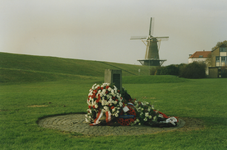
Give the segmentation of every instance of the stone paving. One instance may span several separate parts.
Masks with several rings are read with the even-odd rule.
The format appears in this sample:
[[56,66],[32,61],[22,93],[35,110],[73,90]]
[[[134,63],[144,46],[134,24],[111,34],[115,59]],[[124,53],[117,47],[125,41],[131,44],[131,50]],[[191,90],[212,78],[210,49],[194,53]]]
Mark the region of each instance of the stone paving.
[[85,121],[85,114],[67,114],[69,115],[64,115],[49,117],[42,119],[38,121],[38,125],[45,128],[55,129],[63,131],[66,131],[79,133],[85,135],[94,136],[98,136],[119,135],[135,135],[148,134],[152,134],[162,132],[166,132],[170,131],[175,130],[184,126],[186,122],[181,119],[180,118],[177,127],[170,127],[162,128],[145,126],[141,126],[137,125],[133,126],[91,126],[87,123]]

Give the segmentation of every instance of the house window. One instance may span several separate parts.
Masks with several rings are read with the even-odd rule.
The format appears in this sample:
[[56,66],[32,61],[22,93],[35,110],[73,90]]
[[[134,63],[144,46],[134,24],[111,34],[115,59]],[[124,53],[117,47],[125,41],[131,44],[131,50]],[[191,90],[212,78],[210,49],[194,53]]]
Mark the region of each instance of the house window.
[[220,61],[220,57],[218,56],[216,56],[216,62],[219,62]]
[[203,55],[199,55],[199,58],[203,58]]
[[220,47],[220,52],[227,52],[227,47]]
[[225,57],[221,57],[221,62],[225,62],[226,57],[224,56]]

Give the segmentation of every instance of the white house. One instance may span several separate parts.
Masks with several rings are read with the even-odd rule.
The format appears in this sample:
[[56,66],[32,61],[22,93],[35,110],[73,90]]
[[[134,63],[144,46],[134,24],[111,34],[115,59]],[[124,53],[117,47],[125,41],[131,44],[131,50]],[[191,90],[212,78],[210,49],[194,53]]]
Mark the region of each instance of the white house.
[[[197,62],[203,62],[207,64],[206,61],[207,57],[208,59],[209,54],[211,54],[211,51],[196,51],[195,53],[191,55],[190,53],[188,60],[188,63],[191,63],[196,61]],[[208,76],[208,65],[206,69],[206,73]]]

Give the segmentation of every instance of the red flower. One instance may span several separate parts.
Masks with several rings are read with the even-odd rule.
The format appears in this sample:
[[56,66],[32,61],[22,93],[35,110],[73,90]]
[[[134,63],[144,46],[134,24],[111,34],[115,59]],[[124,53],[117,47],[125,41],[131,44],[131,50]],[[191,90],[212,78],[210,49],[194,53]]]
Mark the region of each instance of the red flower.
[[106,86],[106,89],[110,88],[108,87],[110,86]]
[[93,105],[94,110],[95,109],[95,105]]
[[118,90],[118,93],[120,93],[120,90]]
[[96,103],[98,103],[100,99],[98,99],[97,98]]
[[98,98],[99,101],[101,98],[99,93]]
[[105,94],[108,94],[108,91],[106,91]]
[[113,95],[112,99],[114,100],[115,98]]
[[88,106],[89,109],[91,109],[91,106]]
[[101,90],[103,90],[103,87],[101,87]]
[[110,108],[113,109],[115,107],[113,106]]

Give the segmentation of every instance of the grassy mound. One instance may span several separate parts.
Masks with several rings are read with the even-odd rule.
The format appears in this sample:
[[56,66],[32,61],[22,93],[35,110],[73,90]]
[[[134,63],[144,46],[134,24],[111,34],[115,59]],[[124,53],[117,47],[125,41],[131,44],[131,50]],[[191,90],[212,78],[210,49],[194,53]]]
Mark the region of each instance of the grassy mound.
[[96,61],[92,61],[73,59],[69,59],[53,57],[38,56],[26,55],[16,54],[4,53],[0,53],[0,83],[19,82],[32,82],[49,81],[53,81],[65,79],[70,79],[68,80],[77,79],[91,77],[104,77],[104,69],[111,69],[122,70],[122,76],[133,76],[138,75],[138,69],[141,69],[140,75],[149,75],[149,68],[146,66],[133,65],[107,62]]

